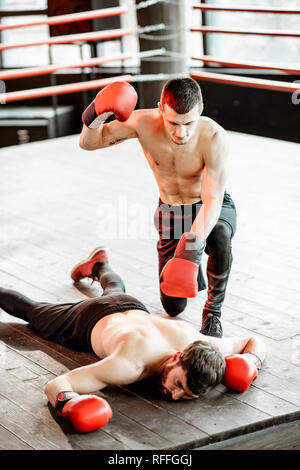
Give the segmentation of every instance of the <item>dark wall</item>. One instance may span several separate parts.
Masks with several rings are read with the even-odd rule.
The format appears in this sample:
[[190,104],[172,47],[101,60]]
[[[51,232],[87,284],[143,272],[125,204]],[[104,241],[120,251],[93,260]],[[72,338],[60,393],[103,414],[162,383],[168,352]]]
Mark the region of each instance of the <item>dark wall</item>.
[[[221,84],[198,80],[202,90],[204,101],[204,115],[208,116],[215,120],[226,129],[241,132],[296,142],[300,142],[300,104],[297,105],[292,103],[292,93],[260,89],[233,85]],[[228,74],[242,75],[246,77],[293,82],[295,80],[299,79],[299,76],[273,75],[246,73],[241,70],[235,72],[231,69],[226,69]],[[221,69],[208,69],[212,72],[219,72]],[[299,85],[299,98],[300,96],[300,83]]]

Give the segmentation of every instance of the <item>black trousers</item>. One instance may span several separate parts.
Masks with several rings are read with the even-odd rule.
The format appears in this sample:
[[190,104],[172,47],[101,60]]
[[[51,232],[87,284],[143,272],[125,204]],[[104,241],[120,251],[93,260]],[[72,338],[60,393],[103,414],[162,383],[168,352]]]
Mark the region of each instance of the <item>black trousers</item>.
[[72,349],[89,352],[93,352],[91,341],[91,333],[96,323],[102,318],[113,313],[136,309],[144,311],[149,313],[144,304],[137,299],[125,293],[125,287],[121,278],[106,265],[99,273],[99,280],[103,289],[103,293],[100,297],[69,303],[55,304],[35,301],[14,290],[0,287],[0,308],[12,315],[27,321],[34,330],[42,337]]
[[[217,223],[206,240],[206,246],[205,251],[208,256],[207,270],[208,292],[208,297],[204,309],[204,315],[211,313],[217,316],[221,316],[221,307],[224,300],[232,263],[232,248],[231,241],[236,231],[237,217],[235,205],[230,195],[225,191],[221,212]],[[157,243],[159,270],[159,277],[165,265],[174,255],[175,250],[182,234],[189,231],[202,205],[202,201],[189,205],[178,205],[173,206],[163,203],[159,198],[159,203],[154,218],[154,222],[159,234],[159,239]],[[166,312],[171,316],[175,316],[181,313],[186,307],[187,303],[187,299],[167,296],[160,290],[161,302]],[[207,285],[200,264],[198,275],[198,291],[206,289]]]

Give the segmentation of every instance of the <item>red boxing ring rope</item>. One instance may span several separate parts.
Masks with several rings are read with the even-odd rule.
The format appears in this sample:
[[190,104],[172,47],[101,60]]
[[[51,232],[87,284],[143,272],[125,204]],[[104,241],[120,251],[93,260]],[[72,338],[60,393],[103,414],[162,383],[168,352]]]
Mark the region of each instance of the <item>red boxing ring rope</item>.
[[[0,94],[0,102],[4,103],[56,95],[71,93],[100,88],[116,81],[126,81],[131,82],[144,80],[145,76],[137,76],[125,75],[123,76],[47,87],[4,93]],[[299,85],[295,83],[260,79],[255,79],[239,76],[197,71],[191,71],[190,77],[220,83],[285,92],[292,92],[299,91]],[[23,43],[0,44],[0,51],[15,48],[44,45],[77,43],[118,38],[136,33],[129,29],[115,29],[109,30],[52,37],[39,42]],[[114,57],[106,58],[106,57],[90,59],[73,64],[52,65],[41,67],[33,67],[25,69],[12,70],[0,72],[0,79],[8,79],[47,74],[67,68],[81,68],[95,66],[107,62],[117,60],[126,60],[133,56],[124,54]],[[14,28],[44,24],[59,24],[76,21],[80,21],[98,17],[118,15],[128,12],[127,8],[110,8],[48,18],[44,20],[20,25],[10,25]],[[266,30],[242,30],[235,28],[217,28],[209,26],[203,26],[199,28],[191,28],[190,32],[237,34],[263,35],[276,36],[300,37],[300,31]],[[229,60],[204,55],[199,57],[193,57],[194,60],[201,60],[206,63],[213,62],[221,65],[254,69],[263,69],[280,70],[286,73],[300,74],[300,70],[291,68],[277,64],[267,64],[251,62],[240,63]],[[193,8],[229,11],[275,12],[267,9],[228,7],[204,4],[194,5]],[[0,29],[11,29],[5,26]],[[283,13],[291,13],[286,9]]]
[[210,26],[203,26],[199,28],[191,28],[190,31],[193,32],[202,32],[203,34],[214,33],[232,34],[251,35],[263,35],[283,37],[300,37],[300,31],[272,30],[241,30],[237,28],[217,28]]
[[[213,63],[224,66],[244,68],[251,69],[274,70],[281,71],[288,74],[293,74],[300,75],[300,63],[298,68],[286,67],[288,66],[280,64],[276,64],[257,62],[243,62],[245,63],[231,61],[231,60],[219,58],[211,56],[203,55],[204,56],[192,57],[192,60],[197,60],[201,61],[205,63]],[[1,72],[0,77],[1,79]]]
[[4,30],[41,25],[53,25],[62,24],[86,20],[111,16],[117,16],[128,12],[128,8],[124,7],[117,7],[115,8],[111,8],[95,10],[77,13],[63,15],[59,15],[47,18],[43,20],[38,20],[28,23],[8,25],[0,25],[0,31]]
[[94,67],[108,62],[117,61],[122,61],[130,59],[134,56],[130,55],[123,55],[125,54],[113,57],[106,57],[94,58],[72,64],[65,64],[53,65],[37,67],[33,67],[18,69],[14,69],[6,71],[0,72],[0,80],[6,80],[19,78],[49,74],[61,70],[71,68],[75,68]]
[[116,29],[112,30],[108,30],[88,33],[83,33],[67,35],[63,35],[50,38],[42,41],[29,43],[16,43],[6,44],[0,43],[0,51],[10,49],[16,48],[36,46],[43,45],[64,44],[78,42],[86,42],[91,41],[104,40],[116,38],[123,37],[127,35],[133,34],[133,31],[128,29]]
[[300,85],[295,83],[278,81],[273,80],[255,79],[240,76],[238,77],[232,75],[203,72],[191,71],[190,77],[197,79],[202,79],[206,81],[210,81],[219,83],[223,83],[231,85],[235,85],[247,87],[257,88],[277,91],[286,92],[292,92],[299,91]]
[[124,76],[108,78],[82,82],[78,82],[70,84],[60,85],[40,88],[4,93],[0,94],[0,103],[7,103],[17,101],[43,97],[64,94],[78,92],[86,90],[100,88],[105,86],[116,81],[124,81],[131,82],[133,78],[131,75],[124,75]]
[[[90,89],[94,89],[103,87],[115,81],[120,81],[137,82],[143,80],[143,76],[137,76],[126,75],[118,77],[113,77],[106,79],[100,79],[91,81],[79,82],[69,84],[32,89],[5,93],[0,94],[0,103],[6,103],[23,100],[70,93],[78,92]],[[284,92],[292,92],[299,91],[299,84],[287,82],[276,81],[272,80],[254,79],[229,75],[204,72],[193,71],[189,74],[192,78],[215,82],[248,87],[265,89]]]
[[245,12],[261,13],[284,14],[300,14],[300,9],[294,9],[274,7],[245,7],[241,6],[234,7],[218,5],[202,4],[201,3],[193,5],[193,9],[198,9],[204,11],[210,11]]

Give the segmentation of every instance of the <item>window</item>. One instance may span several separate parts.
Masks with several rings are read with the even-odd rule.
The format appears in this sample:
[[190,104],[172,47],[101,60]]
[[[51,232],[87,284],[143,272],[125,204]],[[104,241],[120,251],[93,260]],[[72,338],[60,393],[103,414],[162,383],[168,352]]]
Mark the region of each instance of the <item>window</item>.
[[[279,37],[265,36],[211,33],[207,35],[207,49],[206,53],[213,56],[230,58],[233,60],[247,60],[268,62],[287,63],[291,64],[295,62],[299,63],[300,49],[300,38]],[[206,26],[231,27],[243,29],[266,29],[299,31],[300,15],[263,13],[227,12],[206,12]],[[239,0],[235,2],[232,0],[210,0],[205,3],[215,4],[223,6],[233,5],[234,6],[247,6],[258,7],[266,6],[271,7],[294,8],[300,8],[300,0]]]
[[[47,45],[36,46],[4,50],[2,53],[2,63],[4,68],[26,67],[47,65],[50,61],[50,50],[51,52],[51,62],[57,64],[73,63],[91,57],[91,52],[89,44],[84,44],[80,46],[76,44],[69,44],[67,45],[52,45],[51,48]],[[31,21],[47,19],[46,10],[44,15],[9,16],[9,12],[18,11],[41,11],[47,9],[47,0],[33,0],[26,2],[26,8],[24,5],[25,2],[21,0],[0,0],[0,9],[2,12],[1,24],[4,25],[28,23]],[[24,28],[7,30],[2,31],[1,36],[1,42],[6,43],[34,42],[46,40],[50,37],[49,25],[38,25]],[[130,51],[134,56],[138,51],[138,39],[134,35],[130,35],[119,40],[104,41],[98,43],[97,52],[98,56],[107,56],[121,54],[123,48],[123,52]],[[132,7],[136,4],[134,0],[126,0],[126,2],[120,0],[120,7],[124,4],[129,5],[131,13],[120,15],[121,28],[136,28],[136,22],[135,11]],[[127,66],[134,66],[139,64],[138,59],[130,59],[123,63]],[[123,62],[113,62],[102,65],[105,67],[120,66]],[[4,16],[5,11],[7,11],[8,16]]]
[[[225,12],[207,12],[203,13],[199,10],[195,10],[191,7],[199,0],[186,0],[186,24],[187,58],[189,67],[201,67],[201,62],[191,60],[191,56],[199,56],[205,53],[214,56],[228,58],[238,61],[246,60],[272,62],[291,64],[298,63],[300,54],[300,38],[210,33],[204,36],[199,32],[189,32],[190,27],[196,28],[201,26],[203,17],[207,26],[213,26],[232,27],[244,29],[281,29],[294,31],[299,29],[300,15],[261,13]],[[1,24],[24,23],[32,20],[46,17],[47,5],[47,0],[0,0],[0,9],[2,13]],[[49,63],[50,59],[48,44],[39,46],[10,49],[2,52],[2,63],[4,68],[8,68],[45,65]],[[97,56],[109,56],[129,52],[135,56],[139,53],[139,44],[138,37],[133,34],[120,39],[99,42],[97,48]],[[7,30],[1,31],[1,43],[38,41],[49,38],[49,25],[41,25],[18,29]],[[54,64],[74,62],[91,57],[91,50],[88,44],[81,45],[71,44],[51,46],[51,57]],[[300,0],[235,0],[207,0],[206,3],[221,5],[256,6],[264,6],[288,8],[300,8]],[[120,15],[121,28],[136,29],[137,25],[135,9],[135,0],[120,0],[120,6],[129,6],[128,13]],[[123,65],[137,67],[141,61],[136,57],[125,62],[113,62],[105,64],[101,67],[110,67]],[[32,15],[14,16],[8,12],[19,11],[24,9],[29,10]],[[153,50],[157,47],[153,40]],[[3,16],[6,10],[9,16]],[[172,3],[167,7],[172,9]]]

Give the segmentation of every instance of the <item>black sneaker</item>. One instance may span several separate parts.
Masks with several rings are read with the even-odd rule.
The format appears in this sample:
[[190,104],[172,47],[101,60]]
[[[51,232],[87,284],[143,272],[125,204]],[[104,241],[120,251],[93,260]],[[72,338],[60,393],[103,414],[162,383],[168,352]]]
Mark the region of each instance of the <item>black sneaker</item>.
[[208,315],[203,316],[203,321],[201,331],[202,334],[209,336],[217,337],[221,338],[223,336],[223,332],[221,324],[219,317],[216,316],[211,313],[206,314]]

